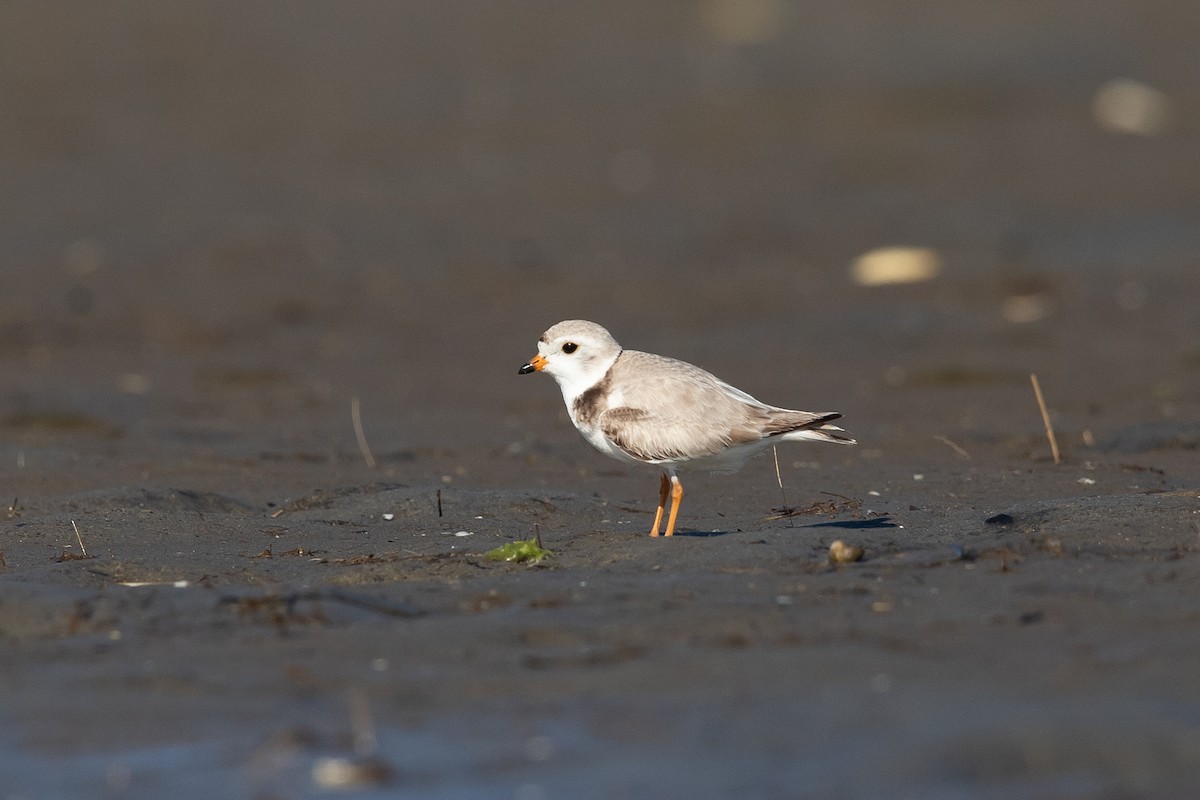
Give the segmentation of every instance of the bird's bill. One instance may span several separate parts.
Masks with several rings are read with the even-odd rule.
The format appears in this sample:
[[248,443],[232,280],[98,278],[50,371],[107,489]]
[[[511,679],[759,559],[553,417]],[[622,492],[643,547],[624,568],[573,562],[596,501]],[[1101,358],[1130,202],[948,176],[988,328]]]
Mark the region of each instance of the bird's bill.
[[547,364],[547,359],[540,354],[531,357],[530,361],[521,367],[518,372],[520,374],[528,374],[533,372],[542,370]]

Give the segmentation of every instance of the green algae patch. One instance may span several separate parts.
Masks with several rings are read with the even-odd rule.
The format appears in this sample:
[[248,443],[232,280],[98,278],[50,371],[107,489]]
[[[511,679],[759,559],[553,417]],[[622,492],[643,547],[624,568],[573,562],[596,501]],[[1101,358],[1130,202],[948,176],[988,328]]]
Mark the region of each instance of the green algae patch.
[[538,539],[530,539],[511,542],[491,550],[485,553],[485,558],[492,561],[527,562],[534,564],[551,555],[551,551],[542,547]]

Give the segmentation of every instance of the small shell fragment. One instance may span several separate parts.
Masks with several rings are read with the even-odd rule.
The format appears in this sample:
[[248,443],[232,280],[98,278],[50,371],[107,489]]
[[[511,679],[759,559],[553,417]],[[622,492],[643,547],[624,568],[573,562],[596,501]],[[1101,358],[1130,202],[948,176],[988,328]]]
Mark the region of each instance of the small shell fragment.
[[937,252],[931,248],[897,246],[877,248],[859,256],[852,266],[851,273],[854,282],[863,286],[874,286],[923,282],[934,278],[941,272],[941,260]]
[[328,791],[339,791],[384,785],[392,779],[393,771],[387,763],[378,758],[355,759],[340,757],[324,757],[316,760],[312,768],[312,781],[318,788]]
[[1107,130],[1116,133],[1149,136],[1163,133],[1170,125],[1172,108],[1169,96],[1160,90],[1130,78],[1117,78],[1102,85],[1095,93],[1093,100],[1093,113],[1098,124]]
[[865,550],[860,546],[854,545],[850,545],[839,539],[834,541],[830,546],[829,551],[829,561],[835,564],[856,562],[862,559]]

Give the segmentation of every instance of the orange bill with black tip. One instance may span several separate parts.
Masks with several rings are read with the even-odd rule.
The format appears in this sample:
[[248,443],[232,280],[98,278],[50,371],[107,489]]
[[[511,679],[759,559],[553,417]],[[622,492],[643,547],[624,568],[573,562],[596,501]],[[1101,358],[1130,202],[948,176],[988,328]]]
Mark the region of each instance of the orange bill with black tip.
[[529,362],[518,369],[518,374],[529,374],[529,373],[542,370],[546,366],[547,362],[546,358],[539,354],[531,358]]

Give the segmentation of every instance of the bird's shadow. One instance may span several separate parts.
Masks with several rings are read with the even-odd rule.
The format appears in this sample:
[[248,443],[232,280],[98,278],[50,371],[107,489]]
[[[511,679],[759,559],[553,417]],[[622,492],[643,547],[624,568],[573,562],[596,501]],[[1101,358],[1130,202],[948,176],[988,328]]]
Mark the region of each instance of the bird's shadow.
[[693,530],[676,530],[673,535],[677,537],[681,536],[686,537],[703,538],[723,536],[728,535],[731,531],[715,531]]
[[816,523],[802,526],[807,528],[820,527],[846,529],[852,530],[894,528],[901,527],[889,517],[874,517],[867,519],[832,521]]

